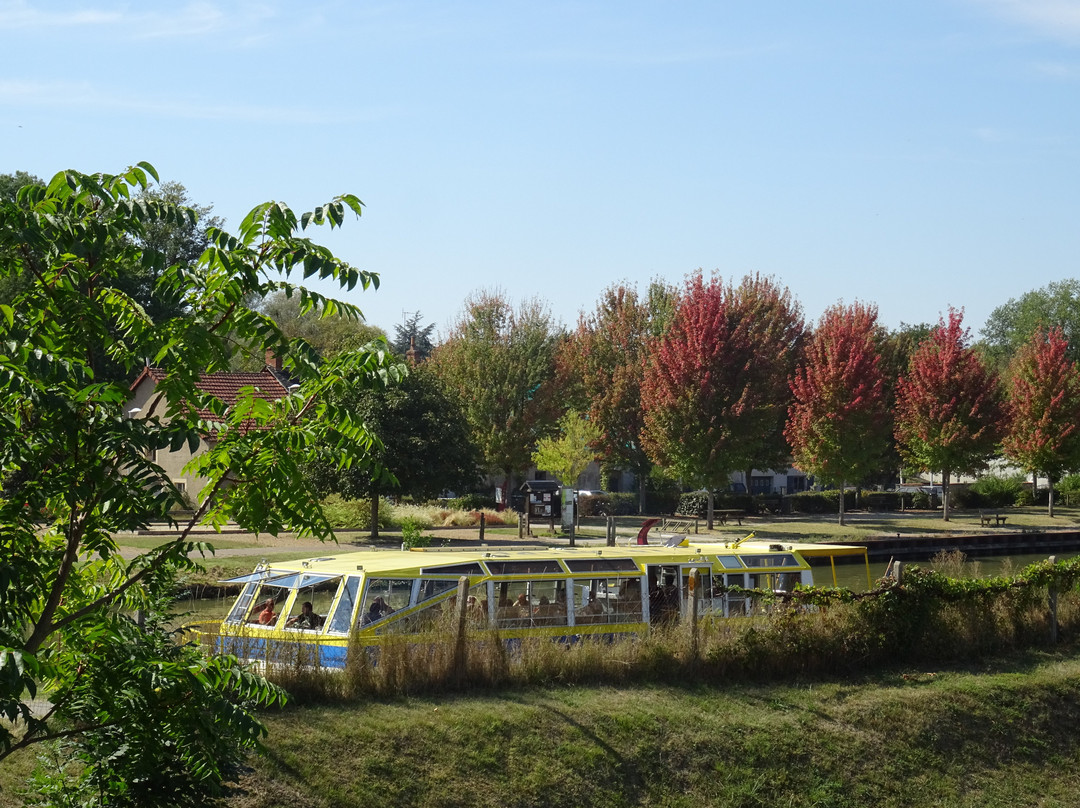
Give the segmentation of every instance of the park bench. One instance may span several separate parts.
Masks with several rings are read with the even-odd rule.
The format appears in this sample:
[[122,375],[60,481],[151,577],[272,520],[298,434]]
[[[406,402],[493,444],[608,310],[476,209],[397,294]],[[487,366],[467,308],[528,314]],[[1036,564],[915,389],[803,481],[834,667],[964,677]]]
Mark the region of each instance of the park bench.
[[980,526],[999,526],[1005,524],[1008,517],[999,513],[980,510]]
[[729,520],[735,520],[740,527],[741,521],[746,512],[741,509],[723,509],[714,511],[714,515],[722,525],[726,525]]

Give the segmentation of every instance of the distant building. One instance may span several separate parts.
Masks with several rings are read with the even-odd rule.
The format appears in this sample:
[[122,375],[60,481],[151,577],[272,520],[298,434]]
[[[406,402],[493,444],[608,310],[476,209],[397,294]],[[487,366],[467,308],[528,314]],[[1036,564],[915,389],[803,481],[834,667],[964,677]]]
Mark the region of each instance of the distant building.
[[[201,375],[197,386],[201,392],[214,396],[228,406],[235,406],[242,388],[254,388],[256,397],[268,400],[276,400],[288,395],[291,381],[281,368],[280,360],[268,354],[268,364],[259,372],[220,372]],[[184,468],[192,458],[206,451],[208,443],[213,440],[212,436],[206,434],[193,454],[186,444],[176,451],[157,450],[151,460],[161,466],[175,485],[188,496],[191,502],[196,502],[206,482],[205,478],[185,472]],[[132,418],[145,418],[165,415],[166,408],[163,395],[156,388],[168,375],[163,369],[147,366],[131,385],[127,411]],[[209,412],[196,411],[201,418],[212,419]]]

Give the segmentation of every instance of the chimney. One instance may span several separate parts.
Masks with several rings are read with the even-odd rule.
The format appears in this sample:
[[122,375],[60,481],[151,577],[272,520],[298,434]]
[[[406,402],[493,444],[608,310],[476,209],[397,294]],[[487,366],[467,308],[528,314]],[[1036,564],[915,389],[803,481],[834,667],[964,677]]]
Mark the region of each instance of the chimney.
[[410,336],[410,346],[405,355],[406,359],[411,366],[417,365],[418,361],[418,352],[415,346],[415,341],[414,336]]
[[265,361],[267,366],[274,370],[281,371],[283,368],[283,363],[281,359],[272,348],[267,348],[265,354]]

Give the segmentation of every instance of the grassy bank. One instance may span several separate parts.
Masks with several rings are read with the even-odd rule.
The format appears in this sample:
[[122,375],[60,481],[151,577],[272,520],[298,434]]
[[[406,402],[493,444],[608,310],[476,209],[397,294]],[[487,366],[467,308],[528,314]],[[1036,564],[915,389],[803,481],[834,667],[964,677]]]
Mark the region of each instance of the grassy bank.
[[819,680],[769,686],[709,684],[529,689],[482,696],[404,699],[342,707],[304,707],[266,716],[270,731],[269,756],[256,760],[228,804],[234,808],[386,806],[685,806],[1074,806],[1080,785],[1080,659],[1033,652],[978,669],[911,668],[853,680]]

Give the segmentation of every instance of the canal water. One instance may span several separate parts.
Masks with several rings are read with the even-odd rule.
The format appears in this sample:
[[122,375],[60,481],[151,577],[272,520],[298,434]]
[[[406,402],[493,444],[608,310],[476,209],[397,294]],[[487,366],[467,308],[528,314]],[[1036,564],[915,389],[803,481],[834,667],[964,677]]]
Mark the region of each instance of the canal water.
[[[1028,565],[1048,559],[1047,554],[1018,554],[1014,555],[974,556],[967,558],[963,570],[965,577],[990,577],[1015,574]],[[837,585],[858,592],[867,590],[867,575],[865,565],[856,563],[848,563],[836,565]],[[815,566],[814,571],[815,582],[821,585],[831,585],[831,574],[828,566],[820,567]],[[872,582],[884,576],[887,562],[870,562],[870,576]],[[1062,561],[1080,555],[1076,552],[1063,552],[1056,555],[1057,560]],[[923,567],[936,567],[932,561],[907,562],[905,566],[916,564]]]

